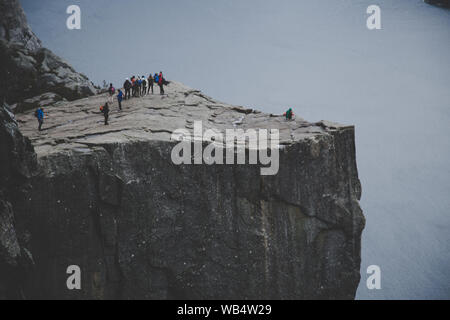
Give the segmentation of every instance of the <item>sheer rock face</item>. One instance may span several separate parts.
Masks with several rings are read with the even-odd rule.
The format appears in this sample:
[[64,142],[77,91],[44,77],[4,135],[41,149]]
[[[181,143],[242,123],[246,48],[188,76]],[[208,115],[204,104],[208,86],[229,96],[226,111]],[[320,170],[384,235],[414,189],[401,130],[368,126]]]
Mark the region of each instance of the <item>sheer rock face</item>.
[[27,271],[32,265],[32,257],[27,248],[29,234],[26,228],[26,219],[16,220],[13,203],[19,203],[27,201],[31,186],[28,181],[37,168],[36,155],[30,141],[19,132],[13,113],[4,104],[0,108],[0,299],[7,298],[21,298],[27,275]]
[[[208,299],[216,298],[227,299],[353,299],[360,277],[360,238],[365,221],[358,203],[361,193],[355,158],[354,128],[326,122],[309,123],[300,118],[288,122],[281,117],[222,103],[175,82],[170,83],[167,96],[151,95],[124,102],[124,111],[118,112],[116,102],[111,107],[110,126],[103,126],[99,108],[108,98],[102,95],[62,104],[49,110],[43,132],[38,133],[31,111],[19,116],[20,129],[31,139],[38,156],[39,170],[31,179],[32,188],[27,201],[12,201],[16,219],[27,226],[30,238],[28,247],[35,265],[28,275],[23,291],[26,298],[163,299],[167,298]],[[171,133],[178,128],[192,130],[194,121],[202,121],[204,129],[280,129],[280,169],[276,176],[260,176],[260,165],[174,165],[171,159],[171,150],[179,142],[171,140]],[[79,265],[82,271],[82,291],[68,291],[66,285],[68,265]]]
[[[51,92],[71,101],[96,94],[97,90],[85,75],[78,73],[67,63],[47,49],[42,47],[40,41],[32,31],[27,22],[22,8],[18,0],[1,0],[0,5],[0,94],[1,102],[5,101],[14,105],[14,111],[19,112],[41,105],[40,101],[31,106],[25,103],[21,105],[21,101]],[[47,103],[48,99],[41,102]]]

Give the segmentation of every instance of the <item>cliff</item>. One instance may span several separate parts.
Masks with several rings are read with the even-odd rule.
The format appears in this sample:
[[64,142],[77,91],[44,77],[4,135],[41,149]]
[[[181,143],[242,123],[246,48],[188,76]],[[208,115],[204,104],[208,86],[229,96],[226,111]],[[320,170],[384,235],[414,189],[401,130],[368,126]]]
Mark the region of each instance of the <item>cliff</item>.
[[[24,280],[10,290],[28,298],[119,299],[163,299],[167,298],[206,299],[218,298],[229,299],[353,299],[359,282],[360,240],[364,219],[358,201],[361,192],[355,158],[354,128],[325,122],[309,123],[299,118],[286,122],[283,117],[222,103],[179,83],[171,82],[167,88],[168,96],[151,95],[125,102],[123,111],[118,111],[116,105],[112,106],[110,125],[104,127],[98,108],[108,97],[101,95],[55,106],[49,111],[43,132],[38,133],[32,111],[18,117],[21,131],[30,138],[37,154],[38,168],[26,180],[31,184],[24,196],[11,198],[8,212],[6,243],[14,243],[6,257],[31,256],[17,272]],[[171,139],[171,133],[182,127],[192,132],[194,121],[202,121],[205,130],[267,128],[280,130],[279,173],[272,176],[261,176],[260,165],[174,165],[170,152],[178,142]],[[82,291],[69,291],[66,286],[66,267],[77,264],[82,269]],[[13,135],[27,147],[27,140]],[[6,120],[7,126],[15,126],[11,121]],[[11,247],[3,244],[3,251]]]
[[29,237],[28,231],[23,228],[23,219],[15,214],[12,203],[19,203],[28,199],[31,186],[29,180],[37,169],[36,155],[30,141],[19,132],[13,113],[3,104],[0,108],[0,299],[9,298],[24,298],[22,289],[27,281],[27,275],[31,270],[33,264],[31,255],[26,247]]
[[19,112],[37,107],[42,100],[47,106],[62,100],[74,100],[96,94],[97,90],[85,75],[78,73],[67,63],[50,51],[42,46],[41,42],[32,31],[28,24],[22,8],[18,0],[1,0],[0,6],[0,103],[7,102],[15,112]]
[[[354,128],[328,122],[310,123],[300,118],[288,122],[282,117],[223,103],[176,82],[169,83],[166,96],[152,95],[124,102],[124,110],[119,112],[115,103],[111,108],[110,126],[104,126],[99,108],[107,99],[107,95],[98,95],[89,80],[42,46],[27,24],[24,13],[17,0],[1,0],[0,5],[0,98],[14,105],[0,107],[0,298],[41,299],[161,299],[172,298],[195,299],[316,299],[353,299],[359,282],[360,247],[364,218],[358,203],[361,195],[355,156]],[[232,165],[184,164],[176,166],[172,160],[172,150],[180,142],[171,135],[178,129],[193,131],[198,120],[204,128],[223,133],[227,129],[279,129],[281,143],[271,150],[279,155],[279,169],[276,175],[261,176],[261,165],[250,164]],[[79,265],[82,273],[82,289],[71,291],[66,286],[69,265]],[[32,109],[43,102],[47,107],[44,131],[38,132]],[[202,148],[212,143],[222,147],[224,141],[215,136],[214,141],[203,142]],[[11,110],[22,113],[16,119]],[[246,154],[250,154],[250,146],[245,144]]]
[[440,6],[438,7],[450,8],[450,0],[425,0],[425,2],[433,5]]

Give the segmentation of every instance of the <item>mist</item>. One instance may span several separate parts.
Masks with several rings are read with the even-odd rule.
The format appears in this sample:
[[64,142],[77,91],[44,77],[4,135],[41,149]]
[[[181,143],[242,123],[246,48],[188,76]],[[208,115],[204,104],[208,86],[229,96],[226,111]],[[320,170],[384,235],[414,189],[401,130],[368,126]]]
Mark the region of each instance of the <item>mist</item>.
[[[315,1],[199,0],[166,1],[132,0],[126,1],[88,0],[21,0],[31,27],[44,44],[98,84],[107,81],[120,87],[126,77],[163,71],[167,79],[180,81],[219,100],[272,113],[282,113],[291,106],[296,115],[310,121],[328,120],[355,125],[357,160],[363,191],[361,202],[367,222],[362,241],[361,282],[356,296],[360,299],[450,299],[450,293],[450,59],[450,11],[427,5],[420,0],[376,1],[381,8],[382,30],[368,30],[366,26],[366,10],[372,1],[328,0]],[[66,8],[73,3],[79,5],[82,13],[82,30],[67,30],[66,25]],[[366,268],[371,265],[379,265],[382,272],[382,290],[368,290],[366,286]]]

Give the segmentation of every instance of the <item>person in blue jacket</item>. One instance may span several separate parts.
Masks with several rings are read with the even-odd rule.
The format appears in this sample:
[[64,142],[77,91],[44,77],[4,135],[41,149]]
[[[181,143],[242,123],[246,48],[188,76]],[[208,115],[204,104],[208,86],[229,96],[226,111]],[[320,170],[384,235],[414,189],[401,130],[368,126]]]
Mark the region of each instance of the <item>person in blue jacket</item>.
[[35,115],[38,121],[39,125],[38,130],[41,131],[42,131],[42,127],[44,120],[44,111],[42,107],[40,107],[35,111]]
[[159,75],[156,73],[155,72],[154,79],[155,83],[157,83],[158,85],[159,81]]
[[122,110],[122,101],[124,96],[122,90],[119,89],[118,92],[117,98],[119,106],[119,110]]

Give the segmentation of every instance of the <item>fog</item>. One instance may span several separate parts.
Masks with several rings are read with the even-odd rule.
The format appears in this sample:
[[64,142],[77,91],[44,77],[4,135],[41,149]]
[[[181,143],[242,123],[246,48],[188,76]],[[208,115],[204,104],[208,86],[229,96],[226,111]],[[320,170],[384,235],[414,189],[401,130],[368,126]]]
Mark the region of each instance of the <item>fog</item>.
[[[32,28],[47,46],[97,83],[105,80],[119,86],[130,75],[147,75],[162,70],[168,79],[173,79],[199,89],[216,99],[273,113],[281,113],[289,107],[298,115],[310,121],[327,120],[356,125],[357,162],[363,190],[361,202],[367,222],[362,241],[362,279],[356,297],[360,299],[411,299],[450,298],[450,11],[430,6],[419,0],[380,0],[382,29],[369,31],[366,26],[366,9],[373,1],[341,0],[281,1],[235,0],[197,0],[163,1],[135,0],[122,1],[102,0],[21,0]],[[82,30],[66,29],[66,7],[78,3],[82,13]],[[382,290],[368,290],[366,286],[368,265],[379,265],[382,272]]]

